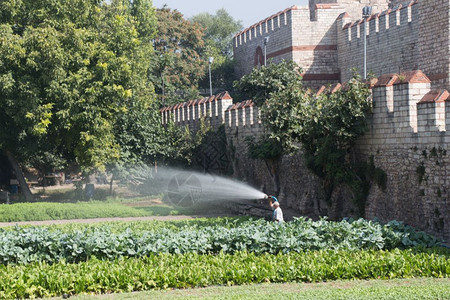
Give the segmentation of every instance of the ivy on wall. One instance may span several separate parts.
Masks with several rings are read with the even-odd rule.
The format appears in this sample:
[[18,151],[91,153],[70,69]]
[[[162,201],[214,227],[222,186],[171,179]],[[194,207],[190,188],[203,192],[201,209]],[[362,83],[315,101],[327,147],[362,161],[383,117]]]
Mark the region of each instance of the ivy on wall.
[[300,143],[307,167],[321,179],[325,193],[329,200],[336,185],[347,184],[353,192],[353,199],[359,210],[359,215],[364,215],[365,202],[370,188],[371,181],[376,181],[384,190],[386,183],[386,174],[380,169],[375,167],[373,158],[368,162],[359,162],[354,156],[352,150],[356,140],[367,132],[367,116],[372,110],[371,92],[369,83],[356,75],[347,83],[335,92],[315,93],[303,87],[299,67],[293,62],[285,61],[279,64],[273,64],[253,70],[251,74],[245,76],[235,85],[254,99],[260,109],[262,122],[268,130],[269,134],[257,142],[249,141],[249,153],[251,158],[273,159],[274,153],[281,152],[280,156],[297,152]]

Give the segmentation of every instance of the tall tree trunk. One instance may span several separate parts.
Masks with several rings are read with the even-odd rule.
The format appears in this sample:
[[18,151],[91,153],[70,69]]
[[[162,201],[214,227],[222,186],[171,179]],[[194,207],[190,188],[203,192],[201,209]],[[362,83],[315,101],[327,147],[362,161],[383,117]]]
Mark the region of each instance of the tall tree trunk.
[[111,178],[110,182],[110,186],[109,195],[112,196],[113,188],[114,173],[113,172]]
[[20,185],[21,191],[26,200],[30,202],[34,200],[33,196],[26,181],[23,173],[22,170],[19,165],[15,159],[13,154],[8,150],[6,150],[5,153],[7,158],[13,169],[14,170]]

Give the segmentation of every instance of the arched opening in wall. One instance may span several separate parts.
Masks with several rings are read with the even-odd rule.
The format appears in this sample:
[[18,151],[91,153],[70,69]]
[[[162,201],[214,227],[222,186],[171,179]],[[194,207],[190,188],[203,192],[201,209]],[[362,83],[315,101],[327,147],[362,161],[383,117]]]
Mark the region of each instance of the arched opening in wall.
[[256,49],[254,57],[254,66],[258,66],[259,67],[264,65],[264,55],[261,47],[259,45]]

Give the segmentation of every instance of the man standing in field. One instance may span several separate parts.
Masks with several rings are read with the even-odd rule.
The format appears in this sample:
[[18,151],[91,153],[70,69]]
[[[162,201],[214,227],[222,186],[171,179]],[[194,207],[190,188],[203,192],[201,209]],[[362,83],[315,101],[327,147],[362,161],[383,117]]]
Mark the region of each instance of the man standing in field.
[[269,196],[268,198],[269,200],[269,204],[273,211],[272,220],[272,221],[277,222],[279,223],[284,222],[283,214],[279,203],[277,198],[273,196]]

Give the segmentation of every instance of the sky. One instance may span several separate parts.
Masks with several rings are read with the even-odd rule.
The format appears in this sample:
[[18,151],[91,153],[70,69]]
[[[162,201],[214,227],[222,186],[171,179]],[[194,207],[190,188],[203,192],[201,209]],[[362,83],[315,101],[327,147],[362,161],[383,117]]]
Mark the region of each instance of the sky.
[[294,5],[301,6],[307,6],[309,1],[305,0],[240,0],[229,0],[225,1],[203,0],[153,0],[153,4],[156,8],[160,8],[165,4],[172,9],[176,9],[182,13],[187,19],[199,13],[206,12],[213,14],[219,9],[223,8],[236,20],[241,20],[244,28],[248,27],[276,13]]

